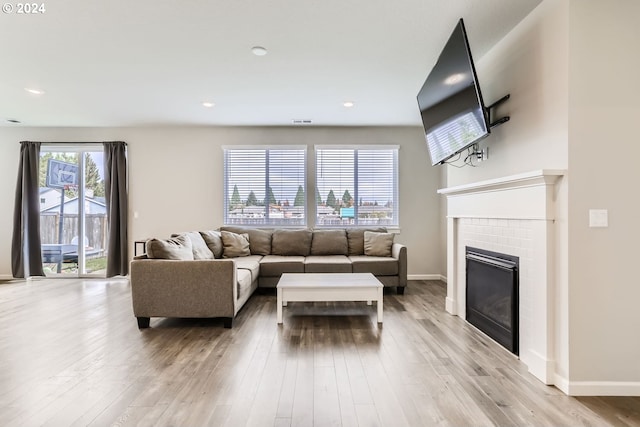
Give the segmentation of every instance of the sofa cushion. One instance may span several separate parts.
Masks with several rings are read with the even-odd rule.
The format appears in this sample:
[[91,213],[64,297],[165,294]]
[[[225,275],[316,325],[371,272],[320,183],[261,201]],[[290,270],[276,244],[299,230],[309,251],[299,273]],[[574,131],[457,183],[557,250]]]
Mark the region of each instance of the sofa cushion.
[[266,255],[260,261],[260,276],[265,277],[278,277],[283,273],[304,273],[304,266],[305,258],[302,256],[290,256]]
[[352,256],[348,256],[352,264],[352,273],[371,273],[377,276],[393,276],[398,274],[398,259],[391,257],[380,257],[361,255],[356,255]]
[[354,229],[349,228],[346,230],[347,234],[348,244],[348,255],[364,255],[364,231],[384,232],[388,231],[383,227],[379,228],[358,229],[354,228]]
[[239,234],[248,234],[249,236],[250,251],[252,255],[269,255],[271,252],[271,247],[272,231],[268,230],[245,227],[224,226],[219,229],[222,231],[227,231]]
[[213,254],[216,259],[222,258],[223,252],[223,245],[221,237],[221,232],[216,230],[211,230],[207,231],[201,231],[200,233],[208,248]]
[[314,255],[310,255],[305,258],[304,266],[305,268],[305,273],[351,273],[352,271],[351,261],[346,255],[324,255],[320,256]]
[[180,235],[186,235],[190,240],[192,245],[192,249],[193,255],[195,260],[204,259],[214,259],[214,255],[199,232],[195,231],[191,232],[185,232],[176,234],[172,234],[171,238]]
[[244,269],[250,271],[252,281],[256,281],[260,273],[260,261],[263,257],[259,255],[249,255],[251,256],[239,257],[234,259],[235,263],[237,269]]
[[312,237],[312,231],[305,229],[295,230],[280,229],[273,231],[271,252],[273,255],[294,256],[309,256]]
[[249,242],[249,238],[248,234],[238,234],[226,231],[222,231],[221,236],[223,244],[223,258],[230,258],[250,256]]
[[346,231],[343,229],[338,229],[334,230],[314,230],[312,234],[311,248],[310,253],[312,255],[348,255],[348,244]]
[[369,256],[390,257],[394,236],[392,233],[384,233],[368,231],[364,231],[364,254]]
[[246,294],[251,292],[252,276],[249,270],[242,269],[238,269],[236,274],[237,284],[237,299],[239,300],[243,298]]
[[191,240],[186,235],[182,234],[171,238],[163,240],[153,238],[147,241],[146,248],[147,257],[151,259],[189,260],[194,260]]

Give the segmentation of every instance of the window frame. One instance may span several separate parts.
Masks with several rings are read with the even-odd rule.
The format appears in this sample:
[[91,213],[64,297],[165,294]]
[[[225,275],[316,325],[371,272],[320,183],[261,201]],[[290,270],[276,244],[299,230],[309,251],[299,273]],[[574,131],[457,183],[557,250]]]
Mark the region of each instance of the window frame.
[[[305,145],[234,145],[232,146],[223,146],[223,222],[224,226],[230,226],[253,227],[260,228],[277,227],[281,228],[292,227],[307,227],[309,222],[309,213],[307,191],[308,167],[307,163],[308,157],[308,147]],[[245,221],[230,221],[229,212],[230,202],[232,195],[230,187],[230,177],[227,168],[229,164],[228,159],[228,152],[233,151],[263,151],[265,156],[264,171],[264,188],[265,200],[269,195],[269,191],[271,179],[270,172],[272,161],[269,156],[269,151],[297,151],[296,157],[302,155],[301,164],[301,168],[297,170],[302,173],[302,178],[298,184],[304,189],[304,200],[302,206],[302,217],[297,220],[292,220],[290,224],[284,223],[284,219],[280,221],[270,217],[270,210],[266,205],[265,207],[263,220]],[[293,199],[291,203],[296,202]]]
[[[354,193],[352,196],[355,201],[354,205],[355,209],[354,214],[353,223],[326,224],[320,224],[318,220],[319,215],[314,197],[311,202],[314,206],[314,227],[319,228],[334,228],[338,227],[351,228],[384,227],[388,229],[400,229],[399,206],[399,157],[400,145],[385,145],[381,144],[375,145],[350,145],[320,144],[313,147],[314,153],[313,159],[314,167],[313,194],[315,195],[318,190],[318,154],[320,150],[353,150],[354,154],[353,177]],[[359,166],[358,151],[370,151],[372,150],[378,150],[382,151],[389,150],[393,151],[393,166],[392,170],[393,176],[392,190],[391,192],[393,201],[392,214],[392,222],[387,224],[370,224],[359,223],[358,210],[360,189],[359,186]]]

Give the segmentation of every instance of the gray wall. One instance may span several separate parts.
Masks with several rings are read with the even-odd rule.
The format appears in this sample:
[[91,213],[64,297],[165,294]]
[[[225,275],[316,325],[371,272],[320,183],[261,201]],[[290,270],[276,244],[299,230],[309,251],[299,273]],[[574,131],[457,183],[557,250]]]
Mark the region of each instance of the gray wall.
[[[640,283],[637,270],[637,246],[640,239],[640,225],[638,221],[640,170],[638,163],[640,156],[640,108],[638,101],[640,94],[640,25],[640,1],[618,0],[603,2],[574,0],[571,4],[570,26],[569,156],[570,183],[569,196],[569,277],[570,369],[571,379],[578,382],[609,381],[616,383],[636,382],[635,387],[621,387],[621,395],[633,390],[640,396],[640,309]],[[607,209],[609,213],[609,228],[588,228],[588,209]]]
[[10,275],[10,250],[13,205],[20,140],[55,141],[90,141],[123,140],[128,143],[129,162],[130,218],[130,246],[133,250],[133,240],[153,236],[168,237],[172,232],[214,228],[222,225],[223,174],[222,165],[222,145],[303,144],[312,148],[317,144],[396,144],[400,146],[399,158],[400,178],[400,229],[396,240],[408,246],[408,270],[413,278],[428,277],[441,274],[442,254],[440,243],[440,200],[435,191],[440,187],[440,170],[430,167],[422,130],[417,127],[364,127],[360,128],[338,127],[329,128],[313,127],[170,127],[148,128],[45,128],[5,127],[0,129],[0,189],[6,202],[0,210],[0,223],[5,224],[0,230],[0,276]]

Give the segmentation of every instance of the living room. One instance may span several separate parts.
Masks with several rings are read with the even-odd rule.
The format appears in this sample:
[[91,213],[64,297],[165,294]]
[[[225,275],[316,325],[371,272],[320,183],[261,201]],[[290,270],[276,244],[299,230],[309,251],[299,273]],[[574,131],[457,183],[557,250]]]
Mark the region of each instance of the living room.
[[[311,153],[315,145],[399,145],[400,225],[394,238],[407,246],[409,291],[403,298],[411,298],[411,289],[440,279],[452,287],[450,203],[439,191],[540,171],[564,171],[553,185],[553,237],[546,257],[554,261],[548,266],[545,314],[546,346],[540,359],[545,366],[542,382],[574,396],[640,396],[640,341],[634,338],[640,325],[640,314],[635,307],[640,291],[633,278],[633,246],[640,231],[631,211],[639,203],[632,195],[640,174],[633,162],[640,149],[633,141],[639,111],[636,100],[640,85],[633,72],[640,64],[640,55],[635,46],[640,34],[635,21],[640,12],[637,2],[618,0],[614,2],[543,0],[502,38],[474,57],[485,100],[491,102],[509,93],[512,98],[498,109],[512,119],[496,129],[480,146],[489,149],[489,158],[473,167],[430,166],[422,127],[417,122],[384,126],[372,124],[348,125],[206,125],[196,122],[175,124],[169,119],[159,123],[109,125],[110,117],[98,118],[102,125],[77,126],[70,123],[33,125],[12,111],[12,105],[2,100],[1,116],[6,120],[0,128],[0,189],[9,201],[1,210],[0,278],[10,280],[13,207],[20,141],[126,141],[128,145],[129,187],[129,246],[132,255],[135,240],[151,237],[167,237],[175,231],[217,228],[224,223],[220,202],[223,198],[223,147],[233,145],[306,145]],[[589,210],[608,211],[608,227],[589,227]],[[49,90],[42,98],[30,99],[33,111],[46,113]],[[473,13],[483,14],[474,9],[466,19],[472,49],[474,45]],[[198,105],[189,113],[198,118],[214,113],[223,101],[208,112]],[[23,90],[26,81],[8,89],[6,79],[2,85],[3,95]],[[425,76],[431,64],[423,57],[420,68]],[[8,22],[17,16],[2,16],[4,37]],[[22,119],[23,124],[7,123],[6,119]],[[346,116],[354,111],[338,106]],[[618,156],[611,160],[604,157],[614,153]],[[417,108],[411,120],[419,119]]]

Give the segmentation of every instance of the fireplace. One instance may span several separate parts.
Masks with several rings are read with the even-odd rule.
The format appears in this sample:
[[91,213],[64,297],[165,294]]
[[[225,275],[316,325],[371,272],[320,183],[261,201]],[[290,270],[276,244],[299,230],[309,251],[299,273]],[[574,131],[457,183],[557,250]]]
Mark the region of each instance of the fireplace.
[[466,260],[466,320],[514,354],[519,355],[519,321],[519,299],[518,295],[519,279],[519,257],[510,255],[466,246],[465,256]]
[[538,170],[530,172],[450,187],[437,191],[447,197],[447,286],[446,311],[466,319],[466,265],[465,248],[468,246],[518,256],[518,357],[531,373],[546,384],[564,384],[556,368],[564,363],[562,357],[566,357],[564,335],[566,325],[562,317],[558,315],[558,303],[563,296],[555,286],[556,280],[564,276],[555,266],[558,258],[563,256],[560,250],[563,240],[556,237],[566,234],[566,221],[557,221],[556,204],[566,202],[566,182],[562,177],[566,172],[557,170]]

